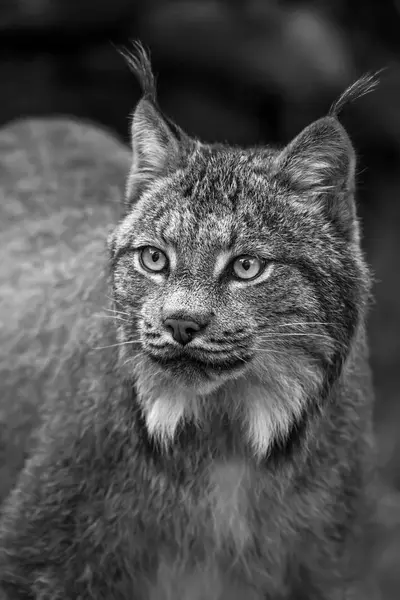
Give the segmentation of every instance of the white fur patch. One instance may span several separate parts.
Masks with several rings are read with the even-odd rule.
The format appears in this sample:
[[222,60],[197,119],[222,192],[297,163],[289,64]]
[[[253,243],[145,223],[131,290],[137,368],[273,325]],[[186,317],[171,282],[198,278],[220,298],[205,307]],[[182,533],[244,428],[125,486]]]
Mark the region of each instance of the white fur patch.
[[283,437],[288,431],[293,420],[300,412],[304,398],[300,391],[293,385],[290,399],[275,397],[266,388],[255,388],[251,390],[249,395],[246,399],[247,431],[247,439],[256,456],[261,458],[267,454],[272,444],[275,440]]
[[156,399],[146,407],[145,416],[147,428],[150,435],[156,438],[164,445],[168,444],[174,437],[177,428],[180,422],[184,420],[188,406],[188,399],[182,394],[169,392]]
[[232,256],[231,252],[225,251],[221,251],[216,257],[216,258],[213,275],[214,275],[214,278],[218,278],[221,273],[223,272],[230,260]]
[[227,413],[232,420],[241,423],[245,442],[251,448],[256,459],[261,459],[267,455],[274,441],[285,437],[294,421],[300,417],[308,397],[315,392],[321,384],[321,373],[310,364],[306,357],[288,355],[277,360],[272,353],[268,356],[264,354],[254,360],[250,371],[240,376],[235,380],[209,382],[207,387],[200,388],[186,386],[170,377],[162,368],[156,369],[144,359],[138,362],[135,368],[139,398],[144,409],[146,422],[149,433],[165,447],[173,441],[178,425],[184,421],[198,423],[200,427],[209,418],[210,412],[216,406]]
[[195,391],[182,386],[168,376],[162,368],[156,368],[144,357],[134,365],[138,398],[143,408],[146,424],[149,434],[163,446],[168,446],[173,441],[177,428],[182,421],[198,420],[200,402]]
[[145,417],[147,428],[150,435],[165,447],[172,443],[179,425],[183,422],[194,422],[200,424],[207,419],[210,403],[210,397],[218,383],[208,382],[201,386],[199,390],[179,386],[170,381],[162,383],[162,378],[160,384],[152,389],[150,394],[144,390],[145,386],[138,386],[141,391],[139,397],[144,407]]
[[315,392],[321,382],[321,373],[313,368],[308,362],[306,358],[287,356],[276,361],[272,354],[255,361],[255,368],[260,379],[248,387],[244,403],[246,411],[247,439],[257,458],[262,458],[267,454],[274,441],[285,437],[294,421],[299,418],[309,395]]

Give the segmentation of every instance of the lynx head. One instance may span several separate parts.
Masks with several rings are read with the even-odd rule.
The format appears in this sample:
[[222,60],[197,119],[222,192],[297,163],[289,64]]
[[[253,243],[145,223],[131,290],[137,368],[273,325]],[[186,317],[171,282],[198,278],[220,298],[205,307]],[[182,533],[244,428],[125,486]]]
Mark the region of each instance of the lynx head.
[[[122,361],[134,374],[149,433],[164,443],[171,443],[179,425],[190,419],[202,425],[211,415],[220,412],[233,421],[240,421],[245,436],[257,455],[264,456],[275,436],[283,436],[312,402],[321,402],[341,373],[362,315],[368,293],[368,274],[361,254],[353,194],[354,188],[355,156],[349,137],[333,113],[311,124],[284,149],[259,148],[245,149],[221,145],[204,144],[192,139],[162,115],[155,100],[154,81],[146,55],[140,48],[130,64],[142,77],[144,95],[133,114],[132,129],[133,162],[127,185],[125,216],[110,238],[113,291],[116,310],[125,313],[117,323]],[[359,96],[372,81],[363,80],[347,94]]]

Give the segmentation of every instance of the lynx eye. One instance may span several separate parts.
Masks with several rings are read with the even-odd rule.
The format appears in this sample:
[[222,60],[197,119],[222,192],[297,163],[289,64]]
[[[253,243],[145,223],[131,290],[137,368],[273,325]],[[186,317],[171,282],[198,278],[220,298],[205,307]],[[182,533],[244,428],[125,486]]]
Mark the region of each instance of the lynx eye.
[[246,256],[237,257],[233,263],[233,271],[235,276],[240,279],[244,280],[248,280],[252,279],[256,277],[260,274],[262,270],[264,265],[262,261],[256,257],[244,255]]
[[168,261],[166,255],[162,251],[155,247],[150,246],[146,246],[141,250],[139,255],[141,266],[147,270],[153,272],[159,272],[165,269]]

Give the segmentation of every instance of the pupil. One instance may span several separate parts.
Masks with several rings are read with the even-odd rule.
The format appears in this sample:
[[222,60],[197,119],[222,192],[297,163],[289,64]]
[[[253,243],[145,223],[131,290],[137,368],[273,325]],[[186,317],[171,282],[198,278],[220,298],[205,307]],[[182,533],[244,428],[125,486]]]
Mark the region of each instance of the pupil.
[[247,259],[242,262],[242,266],[246,271],[250,269],[251,265],[251,261]]
[[159,252],[155,251],[157,252],[153,252],[151,257],[152,257],[153,262],[157,262],[159,258]]

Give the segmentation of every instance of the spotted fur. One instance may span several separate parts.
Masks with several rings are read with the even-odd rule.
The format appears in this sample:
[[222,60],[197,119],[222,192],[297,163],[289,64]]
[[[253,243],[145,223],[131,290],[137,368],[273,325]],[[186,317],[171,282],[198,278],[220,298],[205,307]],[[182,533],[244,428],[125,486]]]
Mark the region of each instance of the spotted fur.
[[[143,74],[144,94],[132,118],[133,158],[107,135],[74,123],[19,123],[2,132],[0,139],[9,184],[0,205],[7,260],[0,285],[6,292],[7,320],[0,364],[1,408],[5,414],[9,404],[43,406],[43,422],[20,477],[2,508],[0,531],[0,595],[2,599],[231,600],[364,600],[368,566],[367,537],[373,503],[372,478],[374,461],[371,428],[372,391],[368,364],[365,322],[371,280],[360,246],[354,196],[355,155],[349,137],[333,114],[312,124],[283,149],[207,145],[190,138],[165,118],[155,103],[154,80],[144,53],[130,63]],[[182,348],[165,325],[165,318],[186,318],[201,324],[201,332]],[[232,264],[241,255],[258,257],[265,270],[249,282],[235,277]],[[144,269],[141,248],[155,246],[169,259],[167,270],[157,273]],[[24,146],[35,135],[30,170],[21,167]],[[115,225],[108,238],[109,278],[102,269],[102,252],[110,223]],[[128,179],[121,216],[117,207]],[[11,227],[17,214],[19,227]]]

